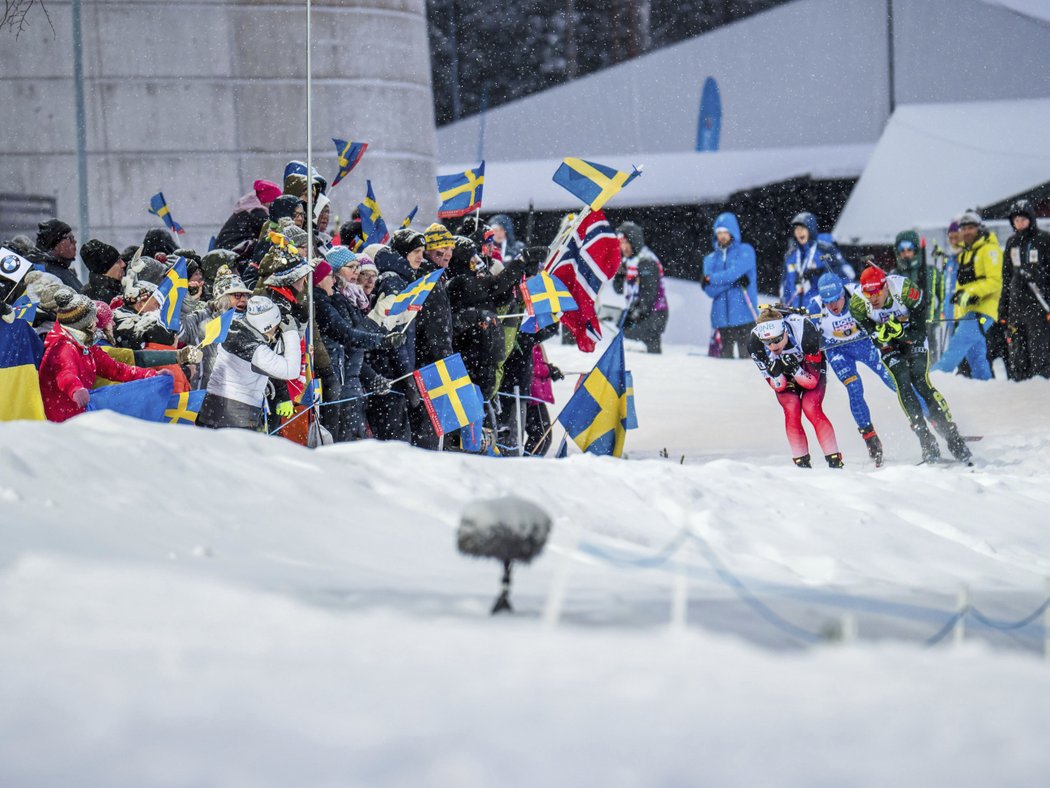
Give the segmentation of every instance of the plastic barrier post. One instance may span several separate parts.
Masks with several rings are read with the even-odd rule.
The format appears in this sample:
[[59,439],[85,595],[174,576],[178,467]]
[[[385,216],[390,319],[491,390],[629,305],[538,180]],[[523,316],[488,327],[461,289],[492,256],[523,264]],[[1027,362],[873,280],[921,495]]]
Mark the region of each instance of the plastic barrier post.
[[957,646],[961,645],[964,641],[965,635],[965,620],[966,612],[970,605],[970,592],[967,586],[963,586],[958,593],[957,602],[957,607],[959,614],[953,632],[953,643]]

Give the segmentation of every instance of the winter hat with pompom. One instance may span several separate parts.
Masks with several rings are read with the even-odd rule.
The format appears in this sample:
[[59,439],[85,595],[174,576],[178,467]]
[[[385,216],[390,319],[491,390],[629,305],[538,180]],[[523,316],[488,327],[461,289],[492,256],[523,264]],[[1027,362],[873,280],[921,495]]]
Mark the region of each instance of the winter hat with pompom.
[[95,303],[88,297],[78,293],[67,287],[62,287],[55,293],[56,317],[59,323],[66,327],[82,331],[88,331],[95,316]]
[[357,259],[357,255],[346,246],[338,245],[330,248],[326,256],[328,262],[334,271],[339,271],[341,268]]

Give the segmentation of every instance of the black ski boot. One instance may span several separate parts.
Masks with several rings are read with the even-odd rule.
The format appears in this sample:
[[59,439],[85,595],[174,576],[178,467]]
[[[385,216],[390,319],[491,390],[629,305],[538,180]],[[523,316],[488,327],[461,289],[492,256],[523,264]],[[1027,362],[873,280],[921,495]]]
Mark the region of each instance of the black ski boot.
[[935,462],[941,459],[941,455],[938,443],[932,433],[923,421],[912,425],[912,428],[916,433],[919,438],[922,449],[922,463],[930,463]]
[[793,461],[797,467],[802,468],[812,468],[810,454],[807,454],[800,457],[793,458]]
[[883,462],[883,447],[880,439],[872,425],[869,425],[858,429],[866,445],[870,457],[874,462],[876,467],[881,467]]
[[958,433],[957,429],[953,429],[951,434],[947,440],[949,450],[958,462],[966,464],[973,464],[970,462],[972,454],[968,447],[964,438]]
[[840,469],[844,468],[844,462],[843,464],[842,454],[837,452],[825,456],[829,468],[836,469]]

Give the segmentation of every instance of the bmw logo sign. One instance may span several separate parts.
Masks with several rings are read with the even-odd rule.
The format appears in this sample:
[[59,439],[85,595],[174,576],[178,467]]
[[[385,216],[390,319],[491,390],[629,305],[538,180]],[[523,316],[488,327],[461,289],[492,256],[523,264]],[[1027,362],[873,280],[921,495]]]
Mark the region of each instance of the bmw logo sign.
[[10,275],[19,270],[21,263],[20,258],[14,255],[9,255],[0,259],[0,272]]

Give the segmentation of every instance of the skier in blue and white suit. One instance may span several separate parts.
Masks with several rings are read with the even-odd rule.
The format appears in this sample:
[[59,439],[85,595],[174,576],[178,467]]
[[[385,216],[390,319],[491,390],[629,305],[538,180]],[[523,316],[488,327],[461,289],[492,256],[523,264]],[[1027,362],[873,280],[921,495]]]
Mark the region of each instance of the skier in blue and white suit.
[[834,273],[846,282],[856,279],[855,271],[834,243],[818,238],[818,229],[816,217],[812,213],[804,212],[795,216],[792,221],[793,238],[785,257],[781,301],[785,305],[791,307],[803,307],[810,312],[816,311],[814,303],[817,287],[816,282],[823,273]]
[[848,307],[847,286],[836,274],[826,273],[819,278],[814,302],[815,308],[809,315],[823,336],[827,359],[835,374],[846,388],[852,414],[867,447],[869,455],[877,466],[881,466],[883,453],[881,441],[872,424],[869,408],[865,400],[863,386],[857,367],[858,362],[871,368],[892,391],[896,392],[896,385],[890,373],[881,360],[881,354],[867,333],[853,317]]

